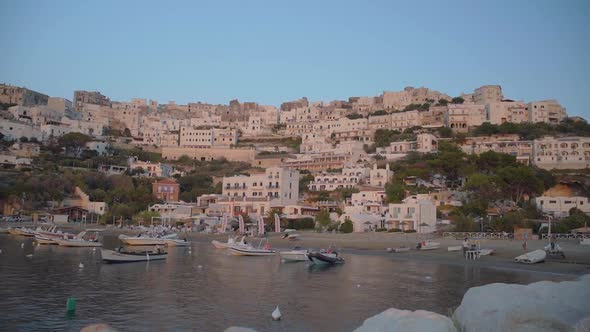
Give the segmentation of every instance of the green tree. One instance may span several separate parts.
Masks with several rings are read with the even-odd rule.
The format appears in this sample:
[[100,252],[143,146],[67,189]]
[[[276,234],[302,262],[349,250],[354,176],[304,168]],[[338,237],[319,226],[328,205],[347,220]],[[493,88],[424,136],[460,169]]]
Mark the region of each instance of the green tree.
[[525,166],[508,166],[498,170],[497,175],[504,183],[504,191],[505,195],[517,203],[522,201],[525,196],[531,196],[536,194],[540,194],[543,190],[543,184],[540,179],[537,178],[532,168]]
[[401,201],[405,198],[406,194],[406,192],[403,186],[399,183],[387,183],[385,187],[386,195],[387,199],[389,203],[401,203]]
[[464,99],[463,97],[454,97],[453,99],[452,97],[451,103],[454,104],[463,104],[465,100]]
[[76,157],[79,157],[83,149],[85,148],[86,144],[92,140],[90,136],[77,132],[71,132],[73,133],[68,133],[62,136],[57,140],[60,146],[66,148],[66,154]]
[[442,98],[438,100],[438,106],[447,106],[449,102],[447,99],[442,99]]
[[153,211],[145,210],[135,214],[132,219],[135,223],[141,223],[139,222],[146,223],[151,223],[153,217],[154,218],[160,217],[160,215],[157,211]]
[[340,232],[345,233],[352,233],[354,228],[353,225],[352,221],[350,219],[346,218],[345,222],[341,224],[340,228]]
[[326,228],[331,222],[330,216],[329,212],[325,209],[322,209],[316,216],[316,223],[322,228]]
[[459,232],[466,232],[477,231],[477,226],[472,218],[461,214],[456,216],[452,219],[454,227],[454,231]]

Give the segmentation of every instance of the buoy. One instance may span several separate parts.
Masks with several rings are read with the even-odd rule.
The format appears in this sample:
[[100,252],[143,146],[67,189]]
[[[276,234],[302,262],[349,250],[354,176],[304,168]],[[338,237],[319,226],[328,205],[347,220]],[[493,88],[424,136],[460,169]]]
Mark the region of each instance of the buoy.
[[24,243],[21,243],[21,248],[24,248]]
[[28,254],[27,256],[26,254],[26,257],[31,258],[34,256],[32,254]]
[[76,309],[76,299],[74,298],[68,298],[66,304],[66,309],[68,313],[71,313],[75,311]]
[[282,315],[280,311],[278,305],[272,313],[272,319],[276,321],[281,320],[282,316]]
[[80,262],[78,267],[80,268],[78,269],[83,269],[84,267],[83,263]]

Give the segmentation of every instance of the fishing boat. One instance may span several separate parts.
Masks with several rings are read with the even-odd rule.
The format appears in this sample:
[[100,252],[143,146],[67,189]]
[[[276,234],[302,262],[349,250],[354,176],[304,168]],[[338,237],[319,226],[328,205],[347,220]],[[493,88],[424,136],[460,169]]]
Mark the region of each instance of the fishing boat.
[[191,245],[190,244],[190,242],[185,239],[166,239],[165,242],[166,245],[169,246],[183,247]]
[[245,236],[244,236],[239,240],[241,241],[236,241],[233,237],[229,237],[226,243],[215,240],[212,241],[212,243],[216,249],[227,249],[232,246],[238,245],[242,245],[246,246],[248,244],[245,240]]
[[304,261],[308,261],[308,251],[304,250],[299,247],[296,247],[292,249],[294,250],[287,251],[283,251],[279,252],[279,254],[281,258],[284,262],[293,262]]
[[65,233],[61,231],[58,231],[56,226],[52,226],[47,230],[38,229],[35,233],[35,237],[36,241],[40,244],[59,244],[54,240],[59,239],[71,239],[75,237],[75,234]]
[[514,258],[516,262],[528,264],[532,264],[544,261],[547,255],[545,251],[543,250],[534,250],[534,251],[518,256]]
[[161,249],[142,251],[127,251],[119,248],[116,250],[111,250],[101,249],[102,260],[109,263],[123,263],[136,262],[156,260],[163,260],[167,258],[167,252],[161,250]]
[[174,233],[165,235],[152,233],[143,233],[136,236],[119,235],[119,239],[123,244],[128,245],[166,245],[166,240],[176,238],[178,235]]
[[268,256],[275,255],[276,251],[271,249],[268,243],[262,248],[256,248],[250,245],[237,244],[233,245],[228,248],[230,253],[234,255],[241,256]]
[[94,232],[91,236],[86,236],[87,231],[81,232],[73,238],[54,239],[55,242],[61,246],[72,247],[102,247],[102,243],[98,242],[98,233]]
[[312,252],[308,254],[308,259],[315,264],[340,264],[344,263],[344,259],[339,256],[338,252],[328,249],[330,250],[322,250],[318,252]]
[[401,246],[403,247],[393,248],[387,248],[387,251],[391,253],[400,253],[409,251],[410,249],[409,247]]
[[29,237],[34,237],[35,235],[35,231],[31,229],[22,227],[18,227],[14,228],[11,228],[8,230],[9,234],[13,235],[17,235]]
[[431,242],[430,240],[420,242],[417,246],[417,249],[422,250],[432,250],[439,249],[440,247],[440,243],[435,242]]
[[36,234],[35,237],[36,242],[40,244],[53,244],[57,245],[59,243],[55,242],[55,238],[50,237]]

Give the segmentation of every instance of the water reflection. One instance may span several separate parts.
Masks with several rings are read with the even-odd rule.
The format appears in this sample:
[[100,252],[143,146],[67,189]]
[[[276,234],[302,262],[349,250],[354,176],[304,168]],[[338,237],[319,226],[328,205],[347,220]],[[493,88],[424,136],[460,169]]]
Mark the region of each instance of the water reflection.
[[[529,283],[542,278],[534,274],[392,260],[385,256],[344,254],[345,264],[333,266],[310,265],[306,262],[282,264],[279,257],[241,257],[229,255],[223,250],[216,250],[208,243],[193,243],[191,256],[185,247],[168,248],[168,260],[121,264],[102,264],[99,251],[88,248],[68,248],[56,246],[33,246],[32,240],[0,234],[0,271],[2,308],[0,327],[8,331],[77,330],[90,323],[106,322],[124,331],[220,331],[231,325],[249,326],[261,331],[349,331],[360,325],[364,319],[390,307],[415,310],[424,309],[446,314],[449,308],[456,307],[468,287],[495,282],[512,282]],[[77,298],[78,308],[73,317],[66,317],[65,304],[68,297]],[[270,315],[276,304],[280,306],[284,319],[278,322],[272,321]],[[105,248],[114,248],[120,245],[115,237],[106,237]],[[33,254],[33,258],[25,258],[26,254]],[[77,268],[81,261],[84,269]]]

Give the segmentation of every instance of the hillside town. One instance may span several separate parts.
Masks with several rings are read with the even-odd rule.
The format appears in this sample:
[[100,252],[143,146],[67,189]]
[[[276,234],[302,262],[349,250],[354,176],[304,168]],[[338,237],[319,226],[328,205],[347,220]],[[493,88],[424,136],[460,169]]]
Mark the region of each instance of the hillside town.
[[518,101],[507,98],[499,85],[485,85],[455,97],[423,87],[384,92],[377,96],[350,97],[346,100],[310,101],[305,97],[275,106],[232,100],[226,105],[196,102],[183,105],[170,101],[164,104],[151,100],[114,101],[97,91],[75,91],[72,100],[2,83],[0,87],[0,157],[2,184],[0,200],[4,216],[32,215],[57,221],[114,224],[173,222],[216,233],[223,215],[250,219],[265,218],[269,230],[277,213],[284,227],[325,231],[362,232],[372,231],[432,233],[448,230],[512,231],[521,226],[541,232],[548,221],[564,221],[553,226],[565,232],[583,225],[589,214],[590,127],[584,118],[570,117],[557,100]]

